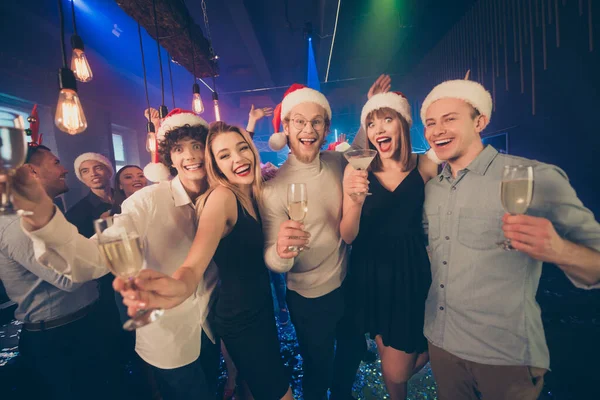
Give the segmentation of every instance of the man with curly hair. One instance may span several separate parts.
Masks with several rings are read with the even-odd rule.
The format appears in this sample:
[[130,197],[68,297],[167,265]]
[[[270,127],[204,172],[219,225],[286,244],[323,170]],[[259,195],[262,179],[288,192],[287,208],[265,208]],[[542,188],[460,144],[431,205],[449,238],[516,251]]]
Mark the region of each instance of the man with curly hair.
[[[190,112],[174,109],[163,121],[157,135],[159,143],[158,150],[162,164],[176,176],[171,180],[149,186],[135,193],[122,203],[122,212],[132,218],[144,244],[143,249],[147,267],[170,275],[182,263],[190,248],[196,234],[195,201],[208,187],[204,165],[204,150],[208,127],[204,120]],[[219,351],[206,320],[217,279],[216,267],[213,262],[207,270],[203,281],[194,295],[174,309],[165,311],[160,320],[136,331],[136,353],[151,366],[163,400],[196,398],[214,399],[216,390]],[[23,226],[33,241],[36,260],[75,282],[83,282],[105,275],[106,270],[94,237],[88,239],[78,234],[75,227],[68,223],[25,169],[20,169],[18,179],[22,190],[16,200],[20,207],[34,211],[35,215],[23,219]]]

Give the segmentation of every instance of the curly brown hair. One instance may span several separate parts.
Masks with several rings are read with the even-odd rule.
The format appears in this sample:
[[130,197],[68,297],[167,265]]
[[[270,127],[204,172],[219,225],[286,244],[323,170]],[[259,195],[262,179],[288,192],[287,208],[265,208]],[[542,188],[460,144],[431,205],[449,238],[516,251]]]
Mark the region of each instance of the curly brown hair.
[[176,176],[177,172],[175,168],[172,167],[171,151],[178,141],[185,139],[191,139],[196,140],[206,146],[206,141],[208,133],[208,129],[202,125],[191,126],[188,124],[167,131],[164,140],[158,142],[158,153],[163,164],[169,168],[172,176]]

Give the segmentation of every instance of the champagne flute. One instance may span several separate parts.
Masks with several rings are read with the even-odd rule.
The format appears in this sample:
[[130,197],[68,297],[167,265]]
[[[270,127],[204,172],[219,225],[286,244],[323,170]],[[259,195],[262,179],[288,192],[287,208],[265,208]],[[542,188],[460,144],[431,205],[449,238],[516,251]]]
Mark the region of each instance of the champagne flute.
[[[504,210],[512,215],[516,215],[525,214],[532,200],[533,188],[533,167],[521,165],[507,165],[504,168],[501,186],[501,200]],[[509,238],[498,244],[506,250],[515,250],[511,245]]]
[[[355,170],[367,170],[371,163],[377,155],[377,151],[370,149],[362,149],[358,150],[351,150],[344,152],[344,156]],[[359,192],[351,194],[355,196],[363,195],[367,196],[372,194],[368,192]]]
[[[291,220],[302,223],[307,213],[307,191],[306,184],[302,183],[292,183],[288,185],[287,197],[288,213]],[[305,249],[309,249],[308,246],[298,247],[300,246],[288,246],[288,251],[299,252]],[[290,238],[294,239],[297,237],[292,237]]]
[[24,127],[24,122],[22,117],[16,114],[4,111],[0,111],[0,174],[8,176],[1,195],[0,204],[0,216],[8,216],[18,214],[15,210],[11,200],[11,181],[16,169],[24,164],[26,159],[27,151],[26,137]]
[[[142,241],[136,229],[132,219],[129,215],[122,214],[93,221],[100,250],[107,266],[114,275],[122,278],[133,288],[135,289],[134,280],[144,265],[143,246]],[[165,311],[161,309],[156,309],[152,310],[139,310],[134,317],[126,322],[122,327],[126,330],[131,331],[149,324],[158,319]]]

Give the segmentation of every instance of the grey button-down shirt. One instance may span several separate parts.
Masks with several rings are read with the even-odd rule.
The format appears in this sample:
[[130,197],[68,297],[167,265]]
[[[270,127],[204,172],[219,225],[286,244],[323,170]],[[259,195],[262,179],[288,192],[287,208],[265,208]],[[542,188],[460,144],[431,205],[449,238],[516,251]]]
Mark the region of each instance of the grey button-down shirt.
[[433,344],[463,359],[490,365],[524,365],[549,369],[549,355],[542,323],[540,308],[535,299],[543,263],[517,251],[505,251],[496,244],[505,239],[502,229],[503,210],[500,195],[503,166],[508,165],[532,165],[534,169],[534,185],[532,202],[526,214],[549,219],[561,237],[576,243],[600,250],[600,226],[591,212],[581,203],[563,171],[555,166],[517,157],[500,154],[491,146],[487,146],[467,168],[458,172],[456,178],[452,177],[450,166],[446,166],[439,176],[429,181],[425,190],[424,214],[432,255],[432,284],[427,298],[424,333]]
[[24,322],[36,322],[52,320],[72,313],[94,302],[98,297],[98,291],[96,282],[74,283],[65,277],[39,264],[35,258],[31,239],[21,229],[19,217],[0,217],[0,277],[5,287],[8,297],[18,305],[15,314],[15,318]]

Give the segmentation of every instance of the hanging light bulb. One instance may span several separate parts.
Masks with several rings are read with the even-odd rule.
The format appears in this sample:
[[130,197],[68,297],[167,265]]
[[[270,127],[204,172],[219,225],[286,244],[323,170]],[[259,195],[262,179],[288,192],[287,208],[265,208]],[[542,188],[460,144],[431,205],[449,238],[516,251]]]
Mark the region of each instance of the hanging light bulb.
[[157,147],[156,134],[153,132],[148,132],[147,136],[146,145],[146,149],[149,153],[153,154],[152,153],[156,152]]
[[84,50],[84,45],[81,37],[75,34],[71,38],[71,42],[73,50],[72,54],[71,65],[71,69],[74,73],[77,80],[81,82],[88,82],[92,80],[93,74],[90,67],[86,56]]
[[214,91],[212,95],[214,108],[215,116],[215,121],[221,121],[220,109],[219,106],[218,95],[216,91]]
[[200,89],[198,84],[194,82],[193,87],[193,94],[192,107],[192,111],[197,114],[201,114],[205,111],[202,99],[200,95]]
[[155,125],[149,120],[147,124],[147,131],[146,150],[150,153],[154,153],[157,149],[157,142],[155,130]]
[[73,135],[83,132],[87,127],[87,121],[77,94],[76,83],[74,74],[72,70],[63,67],[59,71],[59,87],[60,89],[55,117],[55,124],[60,130]]

